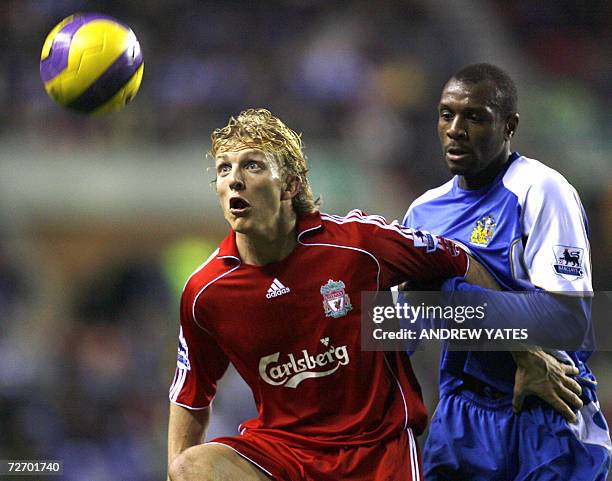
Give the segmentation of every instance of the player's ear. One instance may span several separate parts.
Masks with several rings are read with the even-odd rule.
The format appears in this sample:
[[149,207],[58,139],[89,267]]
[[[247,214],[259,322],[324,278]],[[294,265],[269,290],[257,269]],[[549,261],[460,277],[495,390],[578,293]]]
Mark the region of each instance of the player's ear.
[[519,121],[519,113],[514,113],[507,118],[506,122],[504,135],[506,140],[510,140],[515,134],[518,127]]
[[288,200],[293,199],[297,195],[298,195],[301,190],[302,184],[301,178],[298,176],[289,176],[286,182],[286,184],[281,194],[281,200]]

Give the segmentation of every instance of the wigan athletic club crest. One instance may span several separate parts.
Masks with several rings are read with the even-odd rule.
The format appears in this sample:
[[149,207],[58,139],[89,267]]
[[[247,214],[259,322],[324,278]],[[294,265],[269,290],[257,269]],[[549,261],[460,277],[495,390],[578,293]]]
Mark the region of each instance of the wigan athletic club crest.
[[320,291],[323,297],[323,307],[327,317],[339,318],[347,314],[352,308],[348,294],[345,293],[345,284],[341,281],[334,281],[330,279],[327,284],[321,286]]
[[475,245],[482,246],[486,247],[492,239],[497,223],[494,218],[490,215],[483,217],[478,221],[476,226],[473,230],[470,237],[470,243]]
[[553,249],[554,249],[555,258],[556,262],[553,266],[556,273],[565,279],[572,281],[584,277],[584,269],[582,268],[583,254],[584,253],[583,249],[575,247],[562,245],[555,245]]

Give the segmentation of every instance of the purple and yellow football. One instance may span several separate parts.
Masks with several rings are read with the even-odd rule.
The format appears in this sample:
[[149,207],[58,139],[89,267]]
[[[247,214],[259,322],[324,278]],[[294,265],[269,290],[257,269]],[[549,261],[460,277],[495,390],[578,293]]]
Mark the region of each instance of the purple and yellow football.
[[120,110],[136,95],[141,83],[144,66],[142,54],[138,40],[133,32],[129,27],[110,16],[92,13],[78,13],[65,18],[50,32],[45,41],[41,52],[40,71],[45,89],[49,96],[60,105],[79,112],[99,114]]

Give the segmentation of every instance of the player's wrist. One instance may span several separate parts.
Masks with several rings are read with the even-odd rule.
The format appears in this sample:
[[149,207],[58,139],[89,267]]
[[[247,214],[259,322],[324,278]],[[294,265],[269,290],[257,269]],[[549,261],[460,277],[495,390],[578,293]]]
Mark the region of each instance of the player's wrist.
[[545,367],[547,364],[547,358],[548,354],[536,346],[525,347],[525,350],[517,351],[512,351],[511,354],[518,367],[524,368]]

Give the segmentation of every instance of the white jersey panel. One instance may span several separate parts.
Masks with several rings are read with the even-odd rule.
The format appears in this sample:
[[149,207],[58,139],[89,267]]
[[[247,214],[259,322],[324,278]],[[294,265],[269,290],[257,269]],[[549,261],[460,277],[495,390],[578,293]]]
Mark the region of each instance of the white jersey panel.
[[515,278],[529,281],[534,285],[549,291],[571,293],[592,292],[591,262],[585,214],[577,192],[561,174],[536,160],[522,157],[512,164],[503,178],[504,186],[517,196],[521,210],[521,221],[524,243],[516,242],[512,249],[512,264]]

